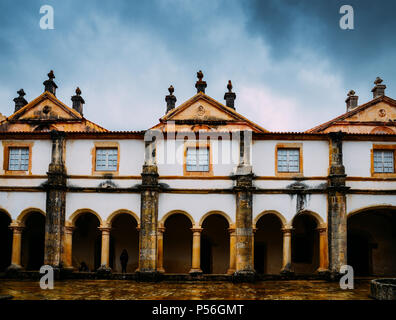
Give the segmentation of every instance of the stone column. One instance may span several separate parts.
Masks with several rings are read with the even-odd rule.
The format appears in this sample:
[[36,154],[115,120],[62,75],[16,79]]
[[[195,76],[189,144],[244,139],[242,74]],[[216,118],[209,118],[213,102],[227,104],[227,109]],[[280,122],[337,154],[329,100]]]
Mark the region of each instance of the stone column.
[[154,280],[158,277],[157,262],[158,253],[157,248],[158,243],[157,236],[158,214],[158,200],[159,196],[158,171],[155,161],[155,155],[156,151],[155,144],[155,137],[151,136],[148,132],[145,137],[146,142],[145,151],[145,163],[143,166],[141,190],[141,212],[140,217],[139,250],[139,268],[138,275],[139,279],[149,281]]
[[11,264],[8,268],[7,270],[10,271],[17,271],[21,269],[22,269],[21,262],[21,248],[22,232],[24,228],[25,227],[17,222],[14,222],[8,227],[13,230],[12,254],[11,259]]
[[234,191],[236,195],[236,270],[233,278],[237,281],[252,281],[255,277],[255,272],[253,264],[253,233],[252,204],[253,178],[252,169],[250,162],[251,132],[245,131],[247,132],[241,132],[240,145],[240,162],[235,173],[236,185]]
[[72,260],[72,242],[73,230],[76,229],[72,226],[65,226],[64,245],[64,267],[68,269],[73,269]]
[[67,179],[64,161],[65,137],[65,132],[51,131],[52,147],[52,152],[51,161],[47,175],[48,177],[48,181],[46,185],[46,210],[45,239],[44,264],[49,265],[57,269],[62,268],[64,263],[62,260],[64,256],[63,253],[63,246],[65,219],[66,195],[66,181]]
[[330,277],[335,280],[339,278],[342,274],[340,272],[341,266],[347,264],[347,227],[346,204],[346,193],[349,188],[345,186],[345,182],[346,178],[345,169],[343,165],[342,148],[342,138],[343,134],[341,132],[329,133],[330,160],[330,164],[328,182],[328,239],[328,245],[329,265]]
[[228,229],[230,236],[230,258],[229,269],[227,270],[227,274],[234,274],[236,270],[236,237],[235,228],[234,226]]
[[193,237],[192,256],[192,267],[190,271],[188,272],[191,274],[202,274],[202,271],[200,267],[200,261],[201,247],[200,249],[201,241],[201,233],[203,229],[195,227],[191,228],[191,229],[193,233]]
[[99,269],[96,271],[100,272],[104,272],[107,273],[111,272],[111,269],[109,265],[109,259],[110,239],[110,234],[111,228],[107,226],[102,226],[98,228],[101,230],[102,236],[101,257],[101,265]]
[[253,227],[252,229],[253,233],[252,238],[252,264],[254,267],[254,255],[255,251],[254,253],[255,245],[254,247],[255,240],[255,236],[257,229],[258,228]]
[[163,267],[163,235],[165,231],[165,227],[158,227],[157,242],[158,240],[158,272],[162,273],[166,272],[165,271]]
[[293,273],[291,266],[292,258],[291,260],[292,255],[291,248],[291,240],[292,232],[293,228],[290,226],[286,226],[281,229],[283,234],[283,256],[281,274],[289,274]]
[[317,228],[317,230],[319,234],[319,258],[320,262],[319,263],[319,267],[317,271],[319,273],[324,273],[328,271],[328,255],[327,234],[327,227],[325,226],[321,226]]

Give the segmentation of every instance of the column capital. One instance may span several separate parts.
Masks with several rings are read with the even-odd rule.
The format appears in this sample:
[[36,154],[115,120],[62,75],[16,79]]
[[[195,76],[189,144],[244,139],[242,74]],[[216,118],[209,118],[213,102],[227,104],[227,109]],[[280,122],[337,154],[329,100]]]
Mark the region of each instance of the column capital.
[[193,227],[189,229],[194,233],[201,233],[203,230],[203,228],[196,227]]
[[66,225],[65,228],[65,233],[72,233],[74,231],[75,227],[70,225]]
[[25,227],[26,226],[22,223],[18,221],[18,222],[15,221],[13,222],[9,225],[9,229],[13,230],[13,232],[17,233],[21,233]]
[[235,227],[231,227],[227,229],[230,235],[235,234],[236,230],[236,228]]
[[164,233],[166,229],[165,227],[157,227],[157,231],[161,233]]
[[315,229],[320,233],[326,233],[327,231],[327,227],[325,226],[320,226]]
[[112,228],[108,226],[101,226],[97,228],[101,231],[102,231],[102,233],[110,232]]
[[292,226],[285,226],[281,228],[282,233],[285,234],[291,234],[294,229]]

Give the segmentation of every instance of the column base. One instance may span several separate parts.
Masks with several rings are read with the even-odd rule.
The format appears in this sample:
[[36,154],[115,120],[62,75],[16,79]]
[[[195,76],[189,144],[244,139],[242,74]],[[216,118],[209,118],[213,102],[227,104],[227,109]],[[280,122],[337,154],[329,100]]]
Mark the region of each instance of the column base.
[[235,273],[236,270],[234,269],[228,269],[227,272],[227,274],[231,275]]
[[162,274],[158,271],[153,271],[149,270],[147,271],[137,271],[136,273],[136,277],[137,281],[146,282],[156,282],[160,281],[162,277],[161,278]]
[[290,276],[294,275],[294,272],[291,267],[291,264],[290,263],[288,264],[284,267],[281,269],[280,274],[284,276]]
[[23,267],[19,265],[13,264],[12,264],[6,269],[6,273],[9,277],[11,275],[15,275],[19,273],[19,272],[23,270]]
[[327,277],[330,272],[328,269],[324,268],[318,268],[316,271],[317,274],[323,276]]
[[96,273],[103,275],[106,275],[111,274],[112,270],[107,266],[105,265],[101,265],[96,271]]
[[241,271],[237,271],[234,273],[232,278],[233,282],[255,282],[256,280],[256,272],[253,270],[239,270]]
[[199,276],[203,274],[202,270],[200,269],[191,269],[189,272],[190,275],[193,276]]
[[339,282],[340,278],[346,274],[335,271],[331,271],[329,270],[326,274],[326,279],[329,281],[335,282]]
[[[166,273],[165,272],[165,269],[164,268],[161,268],[157,269],[158,272],[162,274]],[[138,272],[138,270],[135,271]]]

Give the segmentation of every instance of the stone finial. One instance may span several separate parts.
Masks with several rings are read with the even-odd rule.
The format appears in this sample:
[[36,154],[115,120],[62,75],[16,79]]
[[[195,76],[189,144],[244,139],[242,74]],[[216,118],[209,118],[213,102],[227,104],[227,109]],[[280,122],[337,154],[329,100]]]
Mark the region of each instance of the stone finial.
[[77,87],[75,91],[76,95],[72,96],[71,98],[73,105],[72,104],[73,109],[80,113],[81,115],[82,117],[83,115],[83,104],[85,104],[85,102],[83,98],[81,97],[81,93],[82,93],[79,87]]
[[197,76],[198,80],[195,85],[196,89],[197,89],[197,93],[201,92],[205,93],[205,89],[207,86],[206,82],[202,80],[204,76],[201,70],[200,69],[197,73]]
[[45,80],[43,83],[43,84],[45,87],[45,91],[47,91],[53,94],[54,95],[56,95],[56,89],[58,88],[56,84],[56,83],[52,80],[56,78],[52,69],[48,74],[48,80]]
[[234,103],[236,98],[236,95],[233,91],[232,93],[232,88],[233,88],[231,80],[229,80],[227,86],[228,92],[226,92],[224,96],[224,100],[226,101],[226,106],[231,108],[234,109],[235,109]]
[[347,113],[358,106],[358,96],[355,95],[355,91],[354,90],[350,90],[347,95],[348,95],[347,99],[345,100],[347,108]]
[[383,80],[379,77],[377,77],[374,82],[375,85],[374,88],[370,91],[373,92],[373,97],[374,99],[380,96],[384,96],[385,94],[386,85],[382,84]]
[[26,95],[23,89],[21,89],[18,91],[17,92],[19,96],[13,99],[13,100],[15,103],[15,108],[14,112],[16,112],[22,108],[29,103],[25,100],[24,96]]
[[174,91],[174,87],[171,85],[168,89],[169,93],[170,94],[165,97],[166,104],[167,102],[167,107],[166,114],[170,111],[174,109],[175,108],[175,104],[177,100],[175,96],[173,95]]

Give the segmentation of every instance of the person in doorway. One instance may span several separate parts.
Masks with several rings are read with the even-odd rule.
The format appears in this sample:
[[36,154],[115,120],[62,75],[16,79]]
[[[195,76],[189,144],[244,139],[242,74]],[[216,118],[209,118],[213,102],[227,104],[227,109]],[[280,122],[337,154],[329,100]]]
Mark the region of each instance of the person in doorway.
[[120,260],[122,268],[122,273],[126,273],[126,271],[128,260],[128,254],[126,249],[123,249],[122,254],[121,252]]

